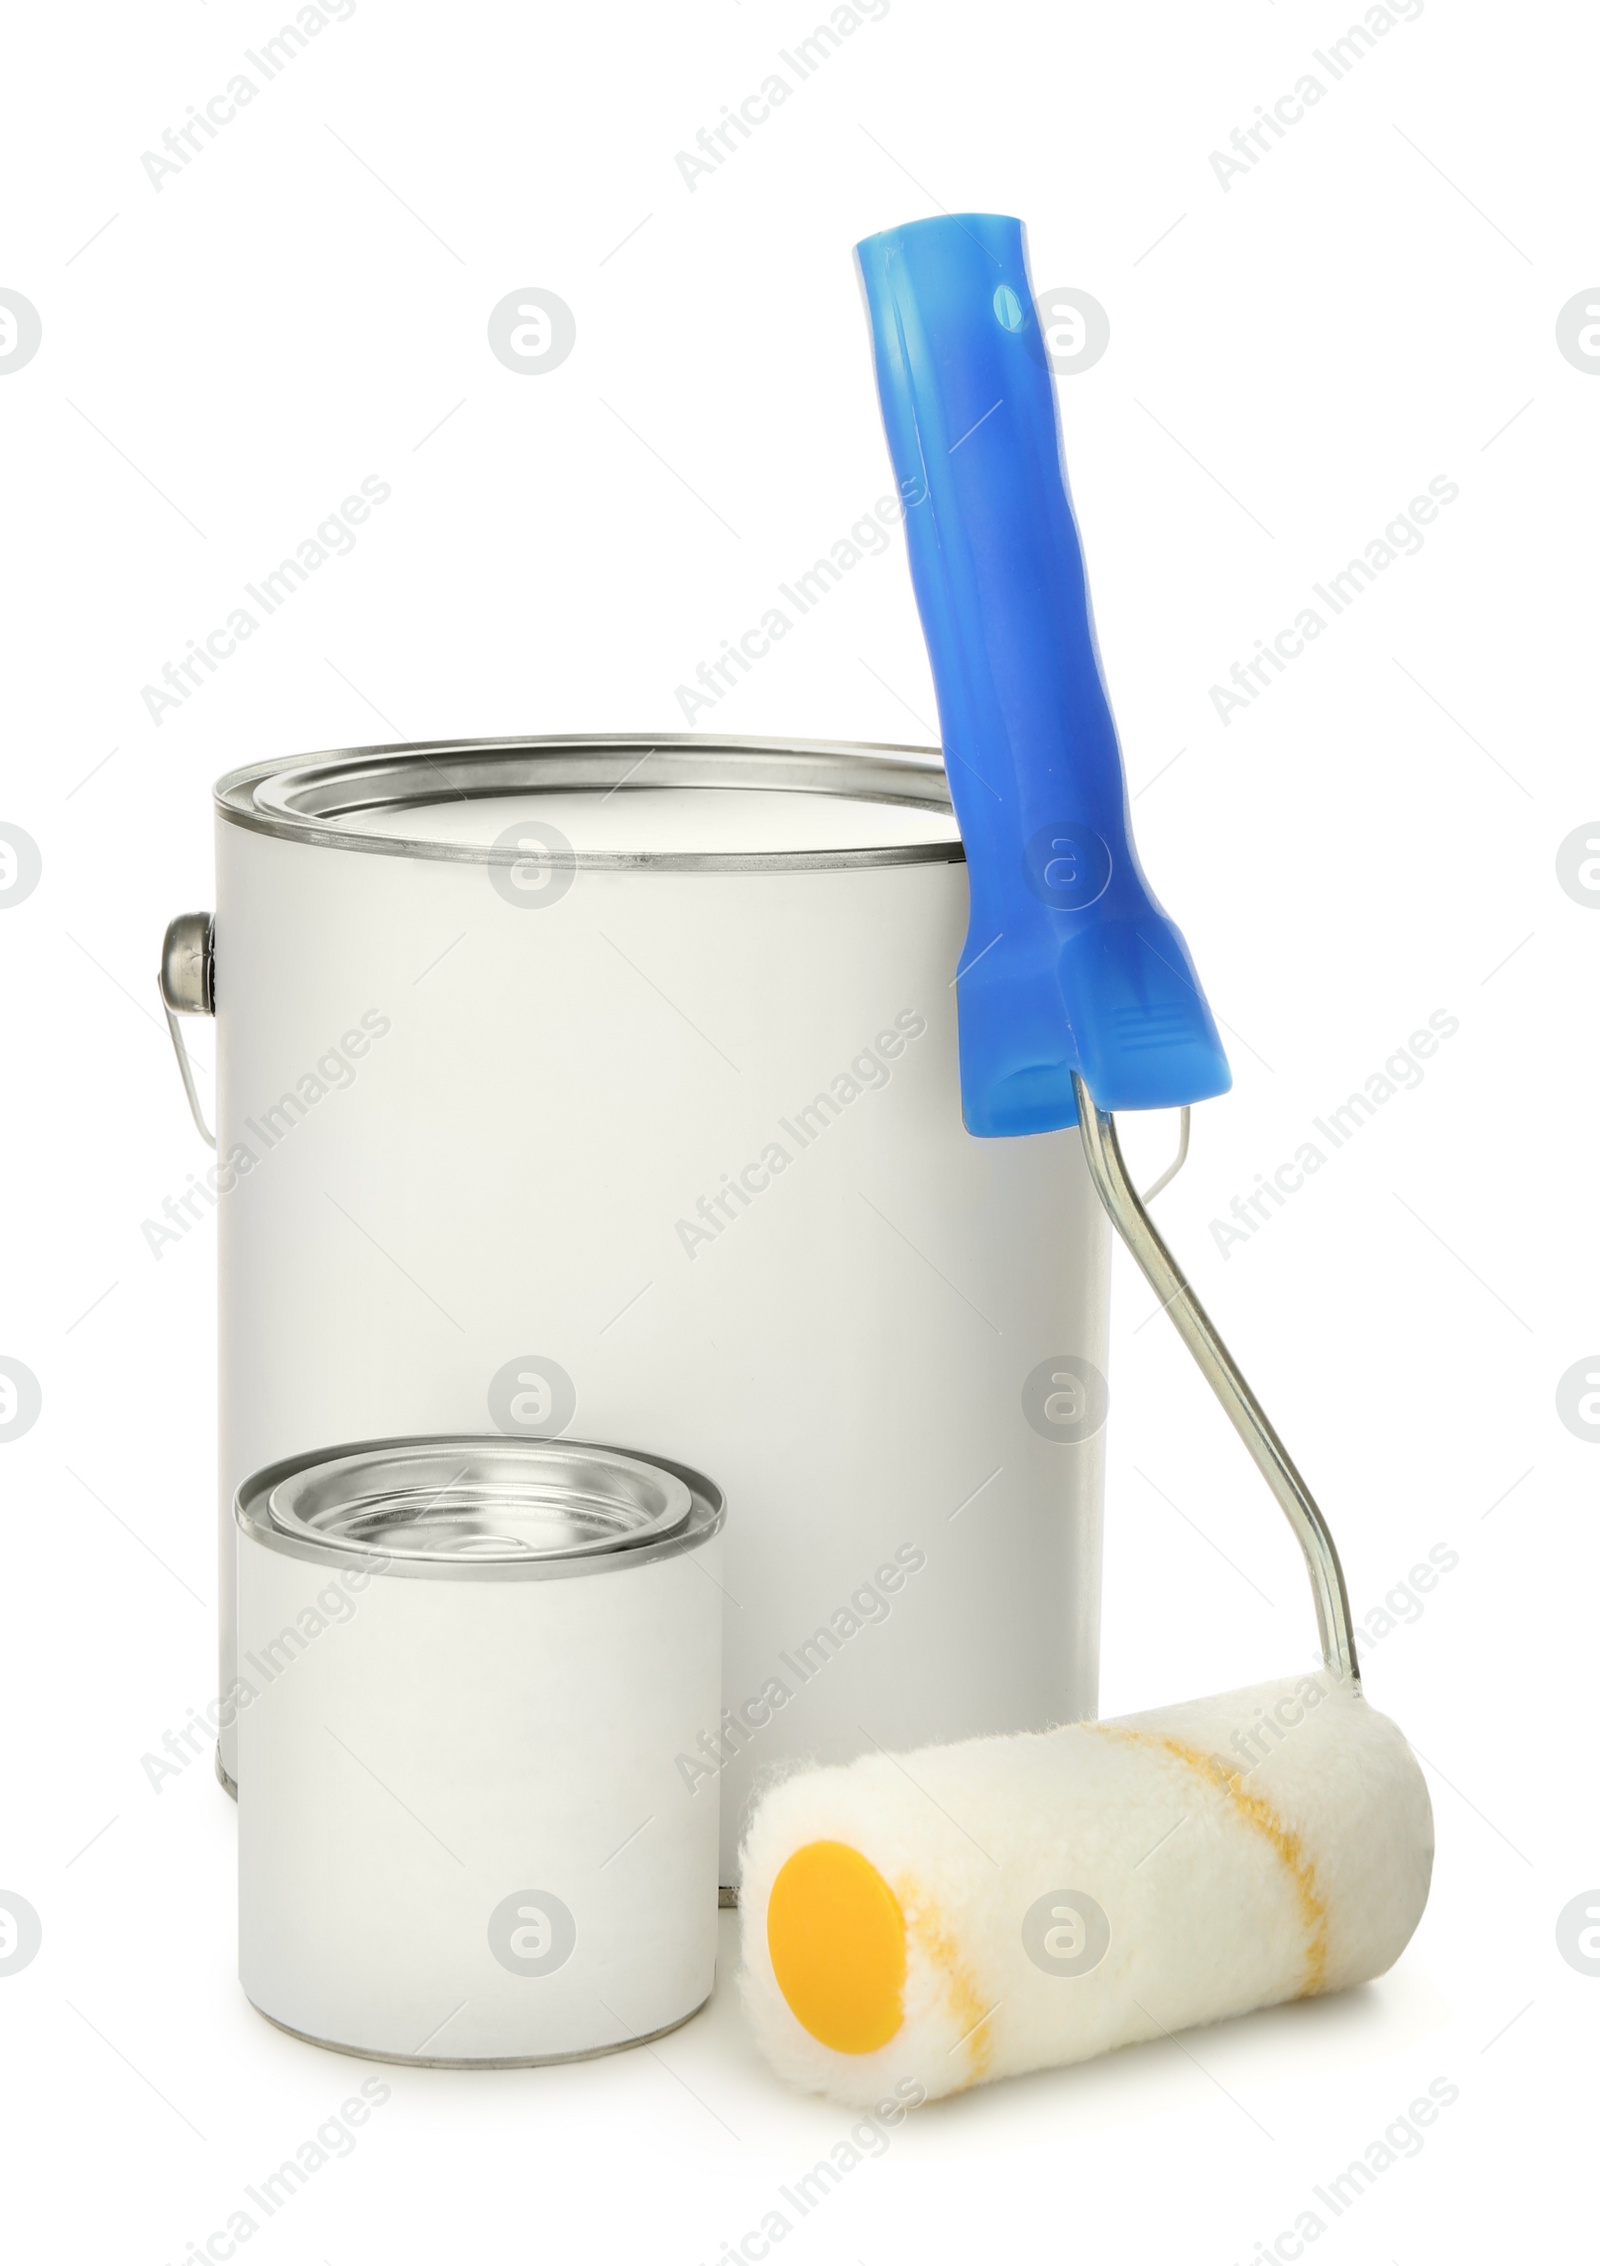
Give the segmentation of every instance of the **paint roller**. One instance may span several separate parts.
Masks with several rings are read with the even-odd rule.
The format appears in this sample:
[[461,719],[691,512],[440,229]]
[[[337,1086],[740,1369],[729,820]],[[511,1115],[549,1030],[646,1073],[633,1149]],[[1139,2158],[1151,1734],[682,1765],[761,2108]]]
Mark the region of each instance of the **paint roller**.
[[1036,312],[1018,220],[969,213],[909,224],[859,245],[885,427],[903,497],[913,582],[935,680],[947,770],[970,870],[971,918],[956,977],[964,1123],[979,1138],[1077,1128],[1099,1198],[1290,1520],[1312,1580],[1323,1670],[1144,1714],[802,1770],[766,1789],[753,1811],[740,1860],[744,2005],[768,2060],[793,2083],[863,2108],[910,2080],[928,2099],[1291,1999],[1347,1988],[1385,1972],[1409,1942],[1427,1898],[1434,1840],[1426,1785],[1402,1734],[1362,1696],[1344,1581],[1327,1522],[1130,1182],[1112,1113],[1179,1107],[1186,1147],[1189,1105],[1228,1090],[1229,1067],[1185,941],[1152,896],[1132,845],[1126,791],[1061,459],[1048,341]]

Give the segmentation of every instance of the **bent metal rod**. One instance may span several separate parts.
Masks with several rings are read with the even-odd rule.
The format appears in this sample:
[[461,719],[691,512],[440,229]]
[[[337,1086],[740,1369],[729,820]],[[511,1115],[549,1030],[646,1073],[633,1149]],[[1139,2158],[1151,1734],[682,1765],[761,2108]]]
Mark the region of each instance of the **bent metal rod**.
[[1359,1670],[1347,1592],[1336,1545],[1319,1506],[1129,1179],[1112,1116],[1099,1110],[1077,1072],[1072,1079],[1084,1152],[1101,1202],[1280,1505],[1301,1548],[1312,1587],[1324,1664],[1336,1678],[1359,1690]]

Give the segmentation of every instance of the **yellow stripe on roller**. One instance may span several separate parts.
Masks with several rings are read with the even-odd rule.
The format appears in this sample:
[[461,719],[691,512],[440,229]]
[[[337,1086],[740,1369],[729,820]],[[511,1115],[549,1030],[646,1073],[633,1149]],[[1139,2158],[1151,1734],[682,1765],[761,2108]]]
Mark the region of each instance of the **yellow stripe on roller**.
[[1306,1934],[1305,1971],[1300,1996],[1317,1995],[1324,1983],[1328,1954],[1328,1915],[1325,1901],[1317,1885],[1315,1867],[1298,1835],[1283,1823],[1264,1796],[1245,1793],[1238,1776],[1213,1755],[1168,1735],[1098,1723],[1086,1726],[1113,1738],[1167,1752],[1221,1794],[1237,1818],[1269,1842],[1292,1881]]
[[899,1885],[901,1897],[912,1912],[911,1927],[921,1952],[939,1977],[949,2015],[961,2026],[953,2052],[965,2048],[966,2071],[956,2091],[978,2082],[987,2075],[994,2055],[991,2019],[999,2004],[987,2008],[963,1959],[956,1939],[945,1930],[915,1884],[903,1878]]
[[900,1904],[884,1879],[857,1849],[833,1840],[804,1844],[786,1860],[773,1883],[767,1910],[767,1941],[776,1981],[797,2021],[824,2046],[841,2053],[866,2054],[886,2044],[901,2028],[907,1963],[905,1919]]

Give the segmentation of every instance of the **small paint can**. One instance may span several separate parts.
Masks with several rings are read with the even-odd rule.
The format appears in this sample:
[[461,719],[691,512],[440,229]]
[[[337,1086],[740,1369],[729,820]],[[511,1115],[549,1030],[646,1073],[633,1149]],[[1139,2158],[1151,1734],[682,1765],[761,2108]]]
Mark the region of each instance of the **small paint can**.
[[592,2056],[660,2035],[694,2014],[712,1991],[718,1892],[716,1808],[691,1798],[674,1758],[719,1711],[722,1494],[695,1471],[648,1455],[575,1442],[461,1437],[363,1443],[279,1462],[246,1481],[236,1497],[240,1658],[233,1696],[242,1758],[239,1834],[240,1974],[247,1997],[272,2022],[312,2042],[384,2059],[448,2066],[507,2066]]

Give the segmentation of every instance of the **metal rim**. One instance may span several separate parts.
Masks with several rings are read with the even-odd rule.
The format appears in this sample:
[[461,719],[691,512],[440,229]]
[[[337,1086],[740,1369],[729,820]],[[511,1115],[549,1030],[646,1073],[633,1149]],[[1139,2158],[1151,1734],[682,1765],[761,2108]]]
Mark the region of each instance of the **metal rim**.
[[314,2047],[358,2059],[412,2067],[483,2071],[547,2067],[599,2059],[643,2045],[647,2046],[689,2023],[711,2003],[711,1993],[697,2005],[654,2031],[589,2048],[545,2056],[466,2057],[456,2058],[393,2053],[332,2040],[297,2028],[269,2013],[252,2000],[247,2001],[255,2011],[281,2032]]
[[[559,1579],[654,1563],[696,1548],[722,1527],[725,1499],[712,1482],[690,1468],[646,1453],[589,1442],[462,1434],[347,1443],[284,1460],[249,1477],[235,1494],[234,1515],[241,1532],[267,1549],[321,1565],[346,1567],[385,1577],[482,1581]],[[415,1547],[398,1547],[336,1523],[347,1515],[357,1523],[387,1503],[405,1508],[454,1491],[464,1513],[474,1508],[461,1481],[476,1467],[487,1490],[476,1508],[503,1506],[520,1483],[530,1503],[581,1500],[595,1531],[552,1547]]]
[[682,1531],[691,1515],[692,1499],[686,1484],[661,1468],[613,1451],[563,1449],[561,1442],[508,1439],[489,1446],[473,1441],[345,1455],[302,1468],[268,1490],[265,1513],[277,1530],[311,1540],[328,1540],[386,1561],[393,1555],[451,1564],[467,1557],[494,1563],[594,1555],[605,1550],[638,1548]]
[[[950,813],[951,799],[939,749],[888,744],[722,738],[702,735],[622,733],[379,745],[251,765],[223,776],[213,792],[218,815],[226,824],[304,844],[378,855],[481,865],[509,862],[516,855],[485,845],[403,839],[363,828],[362,812],[505,795],[560,791],[626,792],[631,787],[753,787]],[[584,870],[683,872],[789,871],[965,862],[959,838],[950,841],[767,852],[573,853],[571,865]]]

